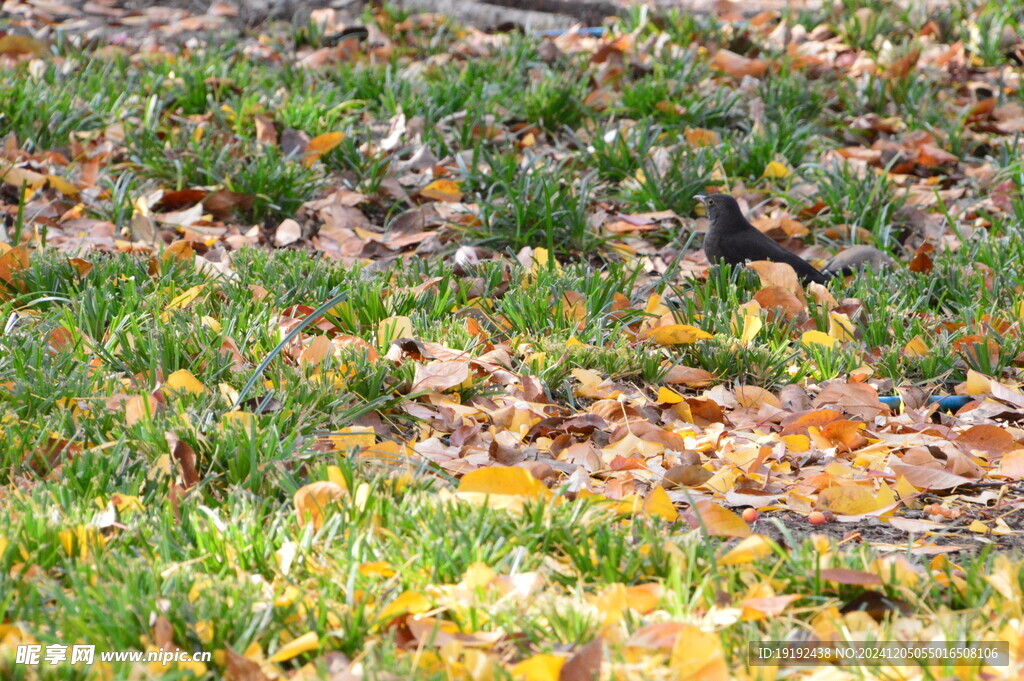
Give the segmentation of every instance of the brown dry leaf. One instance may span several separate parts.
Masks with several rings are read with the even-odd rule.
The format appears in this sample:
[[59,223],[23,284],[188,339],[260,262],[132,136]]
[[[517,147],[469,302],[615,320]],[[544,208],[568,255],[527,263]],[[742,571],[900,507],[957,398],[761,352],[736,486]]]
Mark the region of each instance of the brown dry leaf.
[[[17,280],[17,275],[28,268],[30,263],[30,252],[27,246],[23,244],[10,249],[5,243],[0,243],[0,294],[3,294],[3,285],[16,290],[24,290],[24,283]],[[4,252],[4,248],[9,249]]]
[[1011,434],[1004,429],[993,425],[980,424],[973,426],[955,438],[956,444],[967,451],[974,450],[980,450],[989,454],[1002,454],[1015,450],[1020,447]]
[[920,489],[933,490],[942,490],[949,489],[974,482],[974,480],[942,470],[923,466],[896,464],[890,465],[895,474],[902,476],[913,486]]
[[0,36],[0,54],[7,55],[34,55],[37,57],[44,57],[48,55],[48,49],[46,44],[30,36],[11,34]]
[[830,423],[821,430],[821,435],[829,440],[834,444],[849,452],[862,447],[867,444],[867,439],[859,432],[867,426],[863,422],[841,419]]
[[133,395],[125,403],[125,422],[130,426],[150,418],[155,415],[160,405],[159,401],[152,395]]
[[785,435],[797,433],[806,433],[808,428],[812,427],[821,428],[834,421],[842,418],[841,412],[830,409],[819,409],[801,414],[796,414],[783,420],[782,423],[783,427],[782,434]]
[[785,612],[789,605],[804,596],[796,594],[760,597],[744,599],[740,605],[743,610],[742,621],[758,620],[778,616]]
[[322,526],[324,519],[324,511],[331,505],[339,502],[347,496],[345,490],[338,484],[328,481],[318,481],[306,485],[297,490],[293,498],[293,503],[301,525],[312,521],[316,530]]
[[1024,449],[1018,449],[1005,454],[1000,461],[997,469],[992,473],[998,476],[1016,480],[1024,478]]
[[807,310],[806,302],[802,296],[795,295],[791,290],[780,286],[767,286],[756,293],[754,298],[764,310],[778,310],[786,320],[792,320]]
[[259,663],[248,659],[227,646],[225,648],[226,658],[225,677],[226,681],[272,681],[263,672]]
[[603,656],[602,638],[598,637],[578,649],[561,667],[557,681],[595,681],[599,678]]
[[880,414],[889,412],[889,408],[878,399],[877,389],[864,383],[849,382],[845,384],[834,383],[823,389],[813,401],[814,407],[835,406],[847,413],[857,416],[865,420],[869,420]]
[[272,119],[262,115],[256,115],[255,120],[256,138],[258,143],[270,146],[277,146],[277,131]]
[[46,183],[47,179],[46,175],[41,173],[36,172],[23,167],[9,167],[0,174],[0,178],[4,183],[12,185],[20,190],[23,185],[26,189],[26,199],[30,199],[35,192]]
[[469,361],[452,360],[417,365],[412,387],[409,392],[416,393],[421,391],[446,390],[458,386],[466,382],[471,376]]
[[682,486],[698,486],[703,484],[713,476],[713,473],[700,465],[694,464],[683,464],[674,466],[666,471],[663,478],[663,485],[667,487]]
[[187,489],[192,487],[199,483],[200,477],[196,468],[196,456],[194,451],[189,444],[181,440],[174,432],[165,432],[165,439],[167,443],[171,454],[174,459],[178,461],[181,471],[181,475],[183,486]]
[[675,365],[671,368],[665,376],[663,380],[665,383],[675,385],[686,385],[690,387],[704,387],[711,384],[715,379],[715,375],[705,369]]
[[748,263],[748,267],[756,272],[760,279],[762,288],[778,287],[793,294],[797,297],[802,297],[804,292],[797,275],[792,266],[788,264],[763,260]]
[[737,401],[740,407],[753,409],[757,409],[764,405],[768,405],[777,409],[781,409],[781,403],[775,395],[761,387],[747,385],[737,387],[734,392]]
[[750,76],[757,78],[763,76],[768,68],[768,63],[759,59],[750,59],[726,49],[720,49],[712,59],[712,64],[718,69],[735,78]]
[[331,340],[323,335],[317,335],[312,341],[302,352],[299,359],[301,364],[315,366],[320,364],[330,355],[332,347]]
[[934,246],[929,243],[923,243],[917,250],[914,257],[907,268],[912,272],[921,273],[926,273],[931,272],[934,268],[934,264],[930,255],[934,250]]
[[878,575],[869,572],[851,569],[837,568],[827,568],[821,570],[818,574],[824,580],[842,584],[868,586],[881,584],[883,582]]
[[282,247],[289,245],[299,240],[302,235],[302,229],[298,222],[291,218],[287,218],[281,222],[275,231],[274,242],[275,246]]

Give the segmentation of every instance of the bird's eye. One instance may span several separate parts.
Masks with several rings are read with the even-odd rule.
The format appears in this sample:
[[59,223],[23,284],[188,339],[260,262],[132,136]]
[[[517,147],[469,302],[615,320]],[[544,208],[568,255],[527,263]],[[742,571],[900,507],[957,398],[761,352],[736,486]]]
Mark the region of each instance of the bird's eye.
[[708,199],[708,205],[710,206],[714,206],[716,201]]

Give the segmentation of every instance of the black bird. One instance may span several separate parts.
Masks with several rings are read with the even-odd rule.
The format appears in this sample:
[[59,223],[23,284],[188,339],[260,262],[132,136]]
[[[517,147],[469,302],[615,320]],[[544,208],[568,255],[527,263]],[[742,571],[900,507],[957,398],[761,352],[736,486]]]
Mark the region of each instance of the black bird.
[[747,261],[767,260],[791,265],[803,283],[813,282],[824,284],[835,274],[821,272],[799,256],[783,247],[748,222],[735,199],[727,194],[695,195],[695,198],[705,206],[709,224],[704,240],[704,252],[711,263],[727,262],[731,265],[740,265]]

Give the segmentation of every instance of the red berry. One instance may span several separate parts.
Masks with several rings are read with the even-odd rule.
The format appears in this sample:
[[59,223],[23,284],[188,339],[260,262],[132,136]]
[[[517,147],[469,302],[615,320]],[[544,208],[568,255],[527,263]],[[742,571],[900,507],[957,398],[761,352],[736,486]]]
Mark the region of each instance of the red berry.
[[812,511],[808,516],[808,520],[811,524],[816,525],[824,525],[827,521],[825,514],[819,511]]
[[742,516],[743,520],[749,524],[754,523],[758,519],[759,515],[756,509],[752,508],[747,508],[743,511]]

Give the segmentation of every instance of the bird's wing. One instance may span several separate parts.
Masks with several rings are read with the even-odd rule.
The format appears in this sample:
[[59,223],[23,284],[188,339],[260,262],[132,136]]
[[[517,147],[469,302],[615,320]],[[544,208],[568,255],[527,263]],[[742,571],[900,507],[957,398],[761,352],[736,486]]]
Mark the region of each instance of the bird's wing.
[[828,281],[829,277],[816,269],[801,257],[780,245],[772,239],[753,227],[753,231],[745,231],[735,240],[735,251],[738,255],[742,255],[744,260],[768,260],[786,263],[793,267],[798,276],[803,280],[824,283]]

